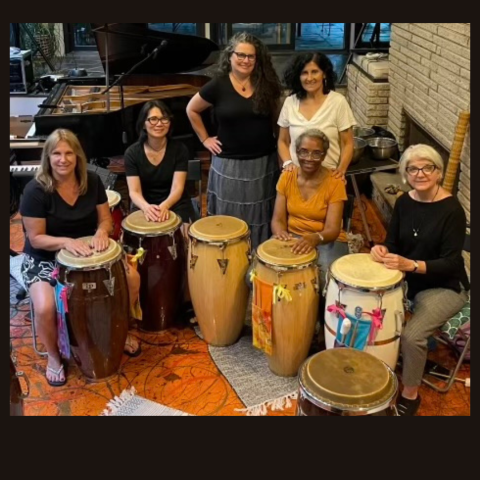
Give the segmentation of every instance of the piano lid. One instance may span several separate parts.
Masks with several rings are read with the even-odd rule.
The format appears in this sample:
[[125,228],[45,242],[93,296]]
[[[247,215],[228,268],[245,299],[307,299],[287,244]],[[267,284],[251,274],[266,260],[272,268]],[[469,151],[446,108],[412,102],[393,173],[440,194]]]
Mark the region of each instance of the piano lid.
[[219,49],[218,45],[209,39],[195,36],[156,31],[148,28],[148,24],[134,23],[113,23],[109,24],[91,23],[103,67],[106,67],[106,41],[108,36],[108,61],[110,74],[115,75],[125,73],[137,63],[143,59],[156,48],[160,47],[157,55],[140,66],[135,70],[134,74],[156,74],[185,72],[202,69],[215,63],[218,57]]

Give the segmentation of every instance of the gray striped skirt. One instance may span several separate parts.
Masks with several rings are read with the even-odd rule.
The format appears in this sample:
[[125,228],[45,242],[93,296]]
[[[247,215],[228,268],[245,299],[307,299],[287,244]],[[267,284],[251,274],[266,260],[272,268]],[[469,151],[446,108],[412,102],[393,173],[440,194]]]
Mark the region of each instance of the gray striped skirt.
[[214,155],[209,173],[208,192],[208,215],[228,215],[244,220],[250,227],[252,247],[256,248],[271,236],[271,223],[276,195],[276,186],[279,176],[278,156],[276,151],[269,155],[249,160],[241,160],[221,158]]

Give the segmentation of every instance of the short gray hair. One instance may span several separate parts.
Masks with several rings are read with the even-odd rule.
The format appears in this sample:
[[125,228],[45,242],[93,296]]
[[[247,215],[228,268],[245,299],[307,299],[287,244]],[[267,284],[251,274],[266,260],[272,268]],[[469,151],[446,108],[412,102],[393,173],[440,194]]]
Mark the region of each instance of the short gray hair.
[[416,144],[418,145],[413,145],[407,148],[400,159],[399,168],[400,174],[404,183],[408,183],[406,168],[412,160],[417,159],[427,160],[431,162],[436,166],[440,173],[440,179],[443,179],[444,165],[443,160],[439,153],[431,146],[424,144]]
[[296,140],[295,144],[296,150],[298,150],[304,138],[310,138],[320,140],[322,141],[324,152],[327,152],[330,144],[328,137],[324,134],[321,130],[312,128],[307,130],[300,135]]

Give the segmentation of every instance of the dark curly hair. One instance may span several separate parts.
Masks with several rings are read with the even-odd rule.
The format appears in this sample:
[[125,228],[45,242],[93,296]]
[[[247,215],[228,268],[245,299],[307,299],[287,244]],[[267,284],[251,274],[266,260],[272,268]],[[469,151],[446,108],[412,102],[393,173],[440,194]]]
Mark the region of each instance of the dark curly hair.
[[148,138],[148,135],[145,129],[145,122],[147,119],[149,111],[155,107],[159,109],[165,117],[169,117],[171,121],[169,130],[167,134],[167,138],[171,138],[173,131],[173,116],[171,110],[162,101],[156,100],[146,102],[140,112],[137,120],[136,129],[139,136],[138,142],[142,144],[146,142]]
[[302,86],[300,78],[302,72],[306,65],[311,62],[315,62],[323,72],[325,76],[323,87],[323,93],[327,94],[331,91],[335,91],[335,83],[337,76],[331,61],[325,54],[318,52],[308,52],[297,55],[293,58],[287,67],[284,73],[284,82],[287,88],[291,91],[291,95],[296,95],[300,100],[306,97],[306,92]]
[[260,114],[269,115],[276,112],[282,92],[281,84],[273,66],[270,53],[264,43],[255,36],[245,32],[235,34],[230,40],[229,43],[222,52],[219,60],[217,76],[229,75],[231,68],[230,59],[238,44],[243,43],[251,44],[255,47],[256,55],[256,60],[254,69],[251,75],[251,81],[255,91],[253,96],[254,112]]

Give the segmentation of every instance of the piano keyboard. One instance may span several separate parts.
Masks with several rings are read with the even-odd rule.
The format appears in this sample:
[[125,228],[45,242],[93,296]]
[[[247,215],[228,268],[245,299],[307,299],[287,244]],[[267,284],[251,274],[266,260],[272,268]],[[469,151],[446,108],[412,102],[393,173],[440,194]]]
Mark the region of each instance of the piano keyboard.
[[39,168],[41,166],[37,165],[20,165],[18,166],[10,166],[10,173],[14,176],[34,176],[36,172]]

